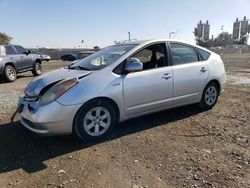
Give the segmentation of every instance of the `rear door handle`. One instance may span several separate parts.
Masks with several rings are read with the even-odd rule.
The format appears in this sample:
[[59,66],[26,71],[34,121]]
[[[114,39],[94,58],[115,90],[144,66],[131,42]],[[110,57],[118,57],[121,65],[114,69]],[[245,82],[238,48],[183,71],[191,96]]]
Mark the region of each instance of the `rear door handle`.
[[200,71],[204,73],[208,70],[204,67],[202,67]]

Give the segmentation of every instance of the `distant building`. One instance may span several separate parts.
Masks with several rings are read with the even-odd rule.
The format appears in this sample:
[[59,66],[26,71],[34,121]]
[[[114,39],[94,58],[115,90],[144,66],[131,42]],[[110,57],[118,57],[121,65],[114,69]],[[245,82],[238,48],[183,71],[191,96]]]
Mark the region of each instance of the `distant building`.
[[233,25],[233,39],[236,45],[237,44],[247,44],[248,36],[250,35],[248,35],[250,31],[250,27],[249,20],[245,18],[247,17],[245,16],[242,21],[241,19],[240,22],[238,18],[237,18]]
[[240,23],[238,19],[237,17],[236,22],[234,22],[233,27],[233,38],[234,40],[238,40],[239,39],[240,27]]
[[196,43],[199,45],[207,47],[209,47],[209,43],[210,39],[209,40],[210,30],[210,25],[208,21],[207,21],[204,23],[203,24],[201,20],[200,21],[197,25],[197,26],[194,30],[194,34],[196,39]]
[[221,28],[222,32],[217,36],[215,37],[209,38],[210,32],[210,25],[208,21],[205,22],[207,23],[202,23],[202,21],[199,22],[194,30],[194,34],[196,39],[196,43],[201,46],[208,47],[225,46],[223,47],[234,45],[232,44],[239,45],[247,45],[248,37],[249,39],[250,27],[249,21],[245,16],[242,21],[237,18],[236,20],[233,24],[233,33],[231,34],[228,33],[223,31],[223,25]]
[[197,26],[194,31],[194,34],[196,38],[197,39],[202,41],[205,42],[209,40],[210,26],[207,20],[206,23],[202,23],[201,19],[200,21],[197,25]]

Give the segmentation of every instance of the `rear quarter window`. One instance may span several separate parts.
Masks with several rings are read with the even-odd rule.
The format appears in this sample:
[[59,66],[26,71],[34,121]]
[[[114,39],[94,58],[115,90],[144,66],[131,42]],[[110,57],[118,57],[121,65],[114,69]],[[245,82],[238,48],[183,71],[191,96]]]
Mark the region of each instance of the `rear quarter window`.
[[5,49],[6,55],[11,55],[16,54],[16,53],[13,47],[11,46],[5,46]]
[[204,50],[198,48],[195,50],[197,50],[201,57],[203,61],[207,60],[210,56],[210,53]]

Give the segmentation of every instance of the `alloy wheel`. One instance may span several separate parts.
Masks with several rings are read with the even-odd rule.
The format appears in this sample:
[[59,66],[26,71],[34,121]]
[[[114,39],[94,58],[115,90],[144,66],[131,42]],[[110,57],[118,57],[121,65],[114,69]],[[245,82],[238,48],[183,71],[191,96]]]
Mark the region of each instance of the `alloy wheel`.
[[86,113],[86,114],[83,121],[83,126],[85,130],[89,135],[94,136],[99,136],[105,133],[109,128],[111,124],[111,116],[109,111],[104,107],[95,107],[91,109]]
[[40,76],[41,72],[41,64],[40,63],[36,63],[36,68],[37,74],[39,74]]
[[210,106],[214,104],[216,102],[217,96],[218,95],[216,87],[212,85],[210,85],[205,92],[205,100],[208,106],[209,104]]
[[15,71],[11,68],[7,68],[7,75],[9,79],[14,80],[15,78]]

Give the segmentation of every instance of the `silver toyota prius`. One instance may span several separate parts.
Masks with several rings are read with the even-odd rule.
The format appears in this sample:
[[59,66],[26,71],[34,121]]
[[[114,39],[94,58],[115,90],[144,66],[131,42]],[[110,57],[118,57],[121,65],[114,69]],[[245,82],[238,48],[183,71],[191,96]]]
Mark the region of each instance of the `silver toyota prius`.
[[136,117],[163,110],[190,104],[199,103],[201,107],[207,110],[212,108],[216,103],[219,95],[223,90],[226,80],[224,65],[219,55],[199,46],[189,44],[179,41],[165,40],[150,40],[119,44],[107,47],[69,66],[55,70],[38,77],[29,83],[25,90],[25,96],[21,97],[19,101],[19,113],[21,117],[21,123],[30,130],[41,135],[59,135],[76,133],[82,140],[89,141],[94,141],[103,138],[109,134],[112,129],[117,123]]

